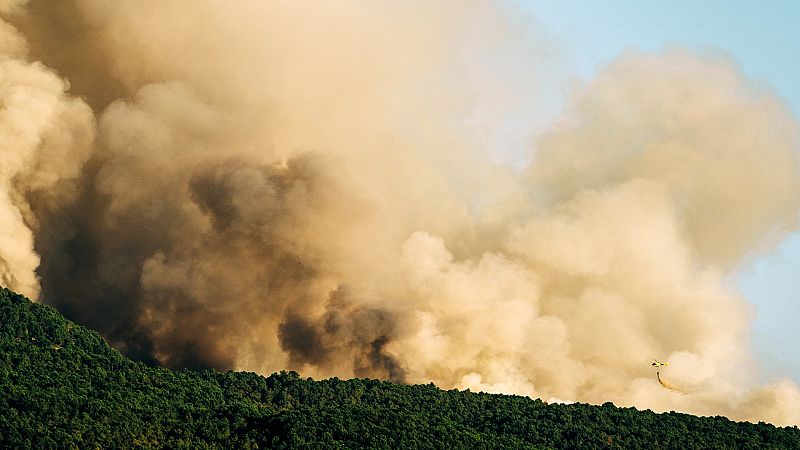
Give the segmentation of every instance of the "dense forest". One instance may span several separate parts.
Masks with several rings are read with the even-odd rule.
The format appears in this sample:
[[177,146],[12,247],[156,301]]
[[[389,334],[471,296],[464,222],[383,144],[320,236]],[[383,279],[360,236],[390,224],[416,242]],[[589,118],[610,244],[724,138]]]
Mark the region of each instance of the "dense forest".
[[540,400],[517,396],[440,390],[432,384],[410,386],[366,379],[317,381],[300,378],[296,372],[283,372],[266,377],[251,373],[204,371],[172,371],[129,360],[107,345],[97,333],[73,323],[48,306],[34,303],[10,290],[0,289],[0,448],[74,448],[558,448],[800,448],[800,429],[794,427],[778,428],[768,424],[737,423],[722,417],[699,417],[676,413],[659,414],[606,404],[601,406],[546,404]]

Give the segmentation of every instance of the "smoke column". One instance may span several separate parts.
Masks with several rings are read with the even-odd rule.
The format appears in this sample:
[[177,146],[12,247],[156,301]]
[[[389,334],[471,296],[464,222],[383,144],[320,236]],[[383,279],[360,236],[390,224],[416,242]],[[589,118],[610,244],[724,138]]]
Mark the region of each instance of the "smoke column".
[[[545,101],[551,45],[533,38],[513,12],[488,2],[381,2],[283,2],[196,0],[118,2],[105,0],[15,1],[0,2],[0,89],[3,156],[0,165],[0,281],[101,332],[116,347],[132,357],[170,367],[233,369],[261,372],[292,368],[308,376],[366,377],[597,403],[606,402],[786,424],[800,424],[800,388],[788,379],[759,386],[748,335],[751,311],[729,281],[737,268],[796,229],[800,199],[797,121],[774,95],[747,80],[725,56],[695,55],[678,49],[657,55],[625,54],[587,85],[576,88],[562,116],[529,147],[530,166],[522,170],[497,163],[486,139],[526,104]],[[648,366],[653,357],[671,362],[663,373],[686,394],[665,391]],[[509,80],[484,68],[508,63]]]

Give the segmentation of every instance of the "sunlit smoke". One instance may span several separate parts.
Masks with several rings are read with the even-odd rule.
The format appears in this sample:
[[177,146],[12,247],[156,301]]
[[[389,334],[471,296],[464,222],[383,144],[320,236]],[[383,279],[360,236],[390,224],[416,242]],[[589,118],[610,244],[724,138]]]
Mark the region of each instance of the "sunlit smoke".
[[[508,7],[489,2],[451,3],[280,2],[201,0],[115,2],[103,0],[0,2],[0,115],[5,156],[0,164],[0,283],[54,305],[71,318],[98,330],[115,346],[134,358],[171,367],[251,370],[266,373],[290,368],[312,377],[368,377],[596,403],[606,402],[786,424],[800,424],[800,389],[787,379],[760,386],[749,343],[750,308],[728,280],[737,268],[796,229],[800,199],[797,121],[772,93],[752,83],[723,55],[697,55],[678,49],[654,55],[625,54],[585,85],[576,87],[561,116],[524,149],[507,149],[511,158],[498,157],[498,145],[524,142],[527,131],[500,140],[509,125],[542,128],[535,104],[549,105],[548,88],[558,88],[555,49]],[[657,377],[649,363],[655,357],[670,362]],[[658,383],[662,376],[683,393],[671,392]]]

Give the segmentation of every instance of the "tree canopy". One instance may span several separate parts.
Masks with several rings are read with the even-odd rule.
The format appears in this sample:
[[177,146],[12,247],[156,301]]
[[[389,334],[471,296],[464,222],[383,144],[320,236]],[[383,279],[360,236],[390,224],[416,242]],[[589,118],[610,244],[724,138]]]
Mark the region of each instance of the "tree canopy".
[[722,417],[700,417],[677,413],[659,414],[611,405],[551,404],[525,397],[440,389],[433,385],[405,385],[367,379],[313,381],[292,372],[280,372],[267,377],[245,372],[173,371],[132,361],[109,346],[97,333],[69,321],[49,306],[34,303],[8,289],[0,289],[0,447],[5,448],[506,448],[800,448],[800,430],[796,427],[779,428],[765,423],[734,422]]

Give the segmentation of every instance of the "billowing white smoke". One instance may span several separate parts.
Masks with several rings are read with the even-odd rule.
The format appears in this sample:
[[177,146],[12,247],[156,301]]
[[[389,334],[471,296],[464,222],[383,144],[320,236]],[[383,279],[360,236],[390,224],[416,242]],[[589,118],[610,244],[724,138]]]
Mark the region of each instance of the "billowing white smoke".
[[[34,298],[39,294],[39,285],[35,272],[40,258],[34,251],[34,233],[38,227],[36,217],[31,214],[26,196],[36,196],[44,200],[64,201],[69,199],[73,191],[69,183],[76,179],[83,164],[88,157],[93,133],[93,114],[86,104],[65,94],[67,84],[42,64],[29,62],[26,57],[26,42],[16,29],[0,19],[0,127],[0,146],[2,153],[0,160],[0,282]],[[20,8],[16,1],[0,3],[0,14]]]
[[[113,2],[94,0],[62,1],[55,7],[42,0],[8,14],[27,36],[33,57],[26,57],[24,37],[3,25],[2,122],[7,151],[2,163],[2,283],[35,296],[41,283],[41,298],[96,329],[130,355],[174,367],[236,368],[263,372],[292,368],[313,376],[365,376],[578,401],[605,402],[786,423],[800,423],[800,390],[788,379],[759,387],[748,343],[749,308],[727,279],[738,266],[796,229],[800,196],[797,122],[773,95],[751,84],[724,58],[700,57],[678,50],[656,55],[626,54],[573,96],[564,116],[537,140],[525,171],[495,165],[488,149],[498,141],[483,123],[520,123],[512,113],[547,78],[532,65],[515,65],[514,86],[531,85],[488,109],[491,89],[503,83],[486,70],[500,54],[533,61],[547,54],[543,46],[523,44],[525,29],[494,4],[476,1],[470,14],[450,3],[366,6],[363,2],[223,2],[219,0]],[[670,361],[661,373],[680,393],[664,389],[649,366],[653,356]],[[85,102],[65,93],[67,83],[33,58],[55,67]]]

